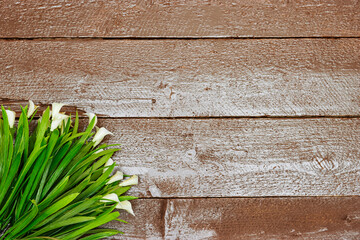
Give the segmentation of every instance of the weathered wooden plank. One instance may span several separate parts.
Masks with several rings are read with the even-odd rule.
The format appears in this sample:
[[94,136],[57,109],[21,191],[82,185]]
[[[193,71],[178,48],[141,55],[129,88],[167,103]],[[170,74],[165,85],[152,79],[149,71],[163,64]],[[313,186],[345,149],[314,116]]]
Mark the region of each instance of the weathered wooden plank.
[[133,201],[136,218],[124,213],[121,217],[131,223],[125,224],[113,222],[107,226],[125,231],[125,235],[113,237],[112,239],[239,239],[325,239],[360,239],[360,204],[359,197],[314,197],[312,198],[221,198],[199,199],[144,199]]
[[360,195],[360,151],[359,147],[360,139],[360,118],[345,119],[327,118],[301,119],[264,119],[260,118],[246,119],[220,119],[101,119],[98,124],[107,128],[116,135],[107,139],[111,143],[121,143],[123,150],[114,156],[123,171],[129,174],[139,174],[141,184],[133,190],[133,194],[143,197],[218,197],[241,196],[314,196],[337,195]]
[[360,6],[357,0],[342,0],[320,1],[312,0],[290,1],[275,0],[265,1],[261,0],[249,1],[245,0],[227,1],[186,1],[182,0],[170,1],[159,0],[155,1],[64,1],[60,0],[50,1],[37,0],[29,1],[19,1],[5,0],[0,2],[0,37],[23,37],[27,38],[38,37],[189,37],[287,37],[360,36]]
[[265,39],[261,40],[200,40],[186,41],[160,40],[154,41],[148,40],[134,41],[130,40],[84,41],[0,41],[0,81],[1,103],[22,102],[32,99],[37,103],[48,104],[55,101],[67,102],[84,110],[112,117],[168,117],[191,116],[298,116],[308,115],[329,116],[360,115],[360,109],[360,39]]
[[[1,98],[0,96],[0,104],[4,106],[6,109],[10,109],[16,112],[16,117],[20,117],[21,111],[21,106],[25,106],[29,104],[29,101],[24,99],[17,99]],[[81,109],[75,106],[63,106],[62,111],[66,112],[68,115],[75,116],[76,112],[77,111],[80,117],[86,117],[85,112]],[[37,105],[38,107],[35,114],[35,118],[36,118],[40,117],[47,107],[51,108],[51,104],[46,104],[36,103],[36,107]],[[99,117],[103,117],[101,114],[97,116]]]

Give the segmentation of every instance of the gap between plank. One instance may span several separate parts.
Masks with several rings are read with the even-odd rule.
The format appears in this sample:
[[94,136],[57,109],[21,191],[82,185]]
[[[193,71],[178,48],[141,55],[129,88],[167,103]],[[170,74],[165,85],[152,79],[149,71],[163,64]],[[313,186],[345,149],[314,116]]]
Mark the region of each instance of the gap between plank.
[[[149,119],[170,120],[174,120],[191,119],[195,120],[197,119],[201,120],[212,119],[275,119],[273,120],[282,119],[299,119],[297,120],[306,119],[324,119],[328,118],[333,119],[353,119],[360,118],[360,115],[350,116],[219,116],[201,117],[203,116],[195,117],[191,116],[187,117],[115,117],[101,116],[101,115],[96,117],[99,119],[105,120],[109,119],[107,120],[115,119],[113,120],[120,119],[125,120],[127,119],[132,120],[132,119],[136,120],[137,119],[142,120]],[[79,116],[79,119],[86,119],[89,117],[85,116]],[[34,116],[33,119],[35,120],[39,119],[39,116]],[[19,120],[19,117],[16,117],[16,120]],[[74,117],[74,115],[71,116]]]
[[349,39],[360,38],[360,36],[345,36],[347,37],[341,36],[308,36],[286,37],[275,37],[277,36],[269,37],[254,37],[250,36],[242,37],[211,36],[212,37],[0,37],[0,40],[12,41],[25,40],[39,40],[43,41],[60,40],[218,40],[225,39],[236,40],[234,39],[241,40],[246,40],[276,39],[274,40],[281,39]]
[[[106,120],[107,119],[111,120],[112,119],[140,119],[138,120],[145,119],[158,119],[171,120],[192,119],[205,119],[203,120],[210,119],[275,119],[273,120],[280,119],[300,119],[298,120],[305,119],[319,119],[324,118],[324,119],[328,118],[333,119],[351,119],[360,118],[360,115],[352,115],[330,116],[296,116],[205,116],[200,116],[198,117],[194,116],[170,117],[113,117],[107,116],[97,115],[97,118],[100,119]],[[86,119],[89,117],[85,116],[79,116],[79,119]],[[39,116],[34,116],[33,118],[34,120],[39,119]],[[20,117],[16,117],[17,121]],[[71,116],[74,117],[74,115]]]
[[[280,115],[268,116],[265,115],[261,116],[187,116],[165,117],[118,117],[102,116],[98,116],[98,119],[171,119],[224,119],[306,119],[327,118],[334,118],[338,119],[345,118],[360,118],[360,115],[340,115],[336,116],[326,115],[312,115],[290,116],[284,116]],[[79,116],[79,118],[88,118],[85,116]]]
[[360,199],[360,195],[335,195],[337,196],[332,195],[328,195],[310,196],[289,196],[283,195],[285,196],[233,196],[213,197],[139,197],[138,199],[148,200],[157,199],[164,199],[168,200],[175,199],[231,199],[261,199],[259,198],[267,199],[271,199],[290,198],[294,199],[297,198],[305,198],[309,199],[314,198],[350,198],[359,197]]

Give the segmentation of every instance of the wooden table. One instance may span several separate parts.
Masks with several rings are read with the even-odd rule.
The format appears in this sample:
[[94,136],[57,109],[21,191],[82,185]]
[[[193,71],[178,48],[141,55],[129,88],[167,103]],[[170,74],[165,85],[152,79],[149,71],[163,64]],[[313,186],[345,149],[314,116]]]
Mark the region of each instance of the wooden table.
[[66,102],[68,112],[94,112],[100,116],[99,124],[114,132],[116,136],[106,139],[112,143],[122,143],[123,151],[114,157],[127,174],[140,174],[140,184],[130,192],[142,199],[133,202],[136,217],[121,213],[130,224],[112,223],[108,225],[123,230],[126,234],[112,239],[360,239],[360,1],[352,0],[338,0],[322,1],[311,0],[287,1],[283,0],[189,1],[111,1],[39,0],[25,1],[5,0],[0,2],[0,103],[14,108],[30,99],[44,107],[53,102]]

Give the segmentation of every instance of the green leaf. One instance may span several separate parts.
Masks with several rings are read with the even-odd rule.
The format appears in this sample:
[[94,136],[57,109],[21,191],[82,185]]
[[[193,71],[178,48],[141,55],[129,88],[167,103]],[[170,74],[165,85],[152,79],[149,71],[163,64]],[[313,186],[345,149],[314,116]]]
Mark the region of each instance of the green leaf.
[[97,227],[102,225],[115,219],[120,215],[118,212],[113,212],[109,214],[104,214],[95,219],[85,226],[79,229],[68,234],[61,239],[65,240],[68,240],[77,239],[88,232],[90,230]]
[[75,136],[77,133],[79,124],[79,120],[78,111],[76,111],[76,114],[74,126],[72,132],[72,136]]
[[[112,220],[123,222],[127,222],[117,218],[119,214],[115,209],[117,202],[104,202],[102,198],[105,194],[114,193],[118,195],[120,201],[137,199],[132,196],[122,196],[130,187],[119,187],[115,183],[106,185],[116,164],[108,167],[103,166],[118,149],[118,144],[109,145],[105,144],[95,148],[91,138],[94,134],[95,117],[91,120],[84,132],[79,132],[79,116],[76,112],[74,126],[71,125],[71,117],[64,122],[62,126],[50,132],[51,115],[49,106],[44,112],[41,120],[31,124],[34,114],[29,120],[27,116],[28,106],[21,107],[21,113],[16,127],[10,128],[5,108],[1,105],[2,119],[0,119],[0,240],[28,240],[51,239],[55,240],[66,239],[77,239],[81,238],[87,240],[105,238],[122,232],[110,229],[93,229]],[[104,150],[100,152],[96,152],[100,149]]]
[[42,119],[40,125],[38,125],[37,133],[36,137],[35,146],[34,144],[34,149],[36,149],[40,148],[41,143],[45,133],[48,128],[49,121],[50,115],[50,111],[49,106],[45,111],[42,116]]
[[132,186],[128,186],[124,187],[117,187],[117,189],[113,192],[115,193],[119,196],[123,194],[128,191],[131,187]]
[[52,230],[66,226],[89,221],[96,219],[95,217],[85,217],[79,216],[81,217],[74,217],[59,221],[55,221],[40,230],[37,230],[35,233],[30,235],[29,237],[35,237],[43,234]]
[[[49,218],[46,219],[35,226],[36,229],[41,227],[47,224],[51,224],[51,222],[55,217],[58,219],[56,220],[63,220],[68,218],[73,217],[87,209],[90,208],[95,205],[95,203],[99,201],[101,198],[101,196],[97,196],[90,199],[87,199],[81,202],[77,202],[63,209],[67,211],[63,212],[59,212],[62,213],[58,215],[56,214],[55,214],[51,217]],[[51,218],[54,216],[55,216],[54,218]]]
[[[66,177],[62,179],[57,185],[48,195],[39,205],[39,208],[42,209],[47,206],[64,190],[68,182],[69,178],[70,177]],[[76,193],[75,191],[74,193]]]
[[49,216],[55,213],[61,209],[65,207],[75,199],[78,195],[78,193],[75,193],[68,196],[67,196],[60,200],[56,202],[52,205],[47,208],[38,215],[37,218],[32,221],[31,224],[30,224],[19,233],[16,237],[20,237],[30,230],[33,229],[34,226],[45,219]]
[[62,160],[59,165],[52,174],[51,177],[44,187],[43,194],[46,194],[51,188],[56,181],[65,169],[67,165],[71,162],[73,158],[80,150],[82,146],[81,144],[78,144],[73,147],[70,150],[65,156]]
[[109,167],[99,178],[84,191],[77,197],[77,200],[81,200],[81,199],[89,197],[93,195],[105,185],[107,181],[105,180],[108,178],[112,171],[115,166],[115,164],[114,164],[110,166]]
[[[34,208],[29,212],[23,215],[17,222],[14,226],[13,226],[7,231],[9,234],[6,239],[11,239],[18,234],[21,230],[25,228],[31,223],[38,213],[38,209],[35,203],[34,204]],[[3,237],[5,237],[4,235]]]
[[97,232],[90,235],[80,239],[81,240],[90,240],[103,239],[108,237],[113,236],[117,234],[123,234],[123,232],[117,230],[107,229],[96,229],[98,230]]
[[18,194],[19,194],[20,188],[24,183],[25,182],[23,182],[29,170],[33,163],[46,146],[46,145],[41,147],[37,150],[34,149],[32,153],[31,153],[27,162],[23,168],[16,182],[15,186],[6,202],[3,206],[0,212],[0,216],[3,214],[12,202],[14,197]]

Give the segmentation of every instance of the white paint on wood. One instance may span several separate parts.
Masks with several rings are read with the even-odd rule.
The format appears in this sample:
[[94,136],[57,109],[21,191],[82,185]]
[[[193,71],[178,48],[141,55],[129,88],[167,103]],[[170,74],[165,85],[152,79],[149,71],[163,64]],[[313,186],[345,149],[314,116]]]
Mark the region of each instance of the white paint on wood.
[[135,41],[128,40],[120,41],[115,40],[101,41],[94,40],[56,41],[0,41],[0,84],[1,98],[26,102],[30,98],[37,104],[48,104],[61,101],[87,111],[111,117],[155,117],[262,116],[335,116],[360,115],[360,58],[360,39],[268,39],[252,40],[217,40],[179,41],[165,40],[151,41],[147,40]]
[[124,230],[126,235],[114,237],[110,239],[212,239],[254,239],[258,240],[279,239],[304,239],[308,240],[317,239],[358,239],[360,235],[359,228],[359,221],[352,218],[357,214],[359,207],[358,197],[311,197],[289,198],[285,197],[277,198],[266,197],[268,198],[219,198],[171,199],[140,199],[133,202],[136,218],[126,213],[120,217],[130,222],[127,224],[113,222],[106,226]]
[[106,139],[111,143],[122,143],[122,150],[113,157],[120,165],[120,169],[131,174],[140,174],[140,184],[130,193],[144,197],[195,197],[256,196],[312,196],[335,195],[357,195],[360,191],[360,163],[359,159],[360,125],[360,120],[356,118],[343,119],[331,118],[295,119],[250,119],[242,118],[238,119],[101,119],[98,124],[111,130],[115,135]]
[[[194,229],[192,226],[194,222],[201,222],[202,214],[193,217],[192,222],[190,222],[183,218],[182,214],[179,214],[180,209],[175,205],[174,201],[168,201],[167,207],[165,213],[164,219],[165,219],[164,226],[165,224],[165,233],[166,239],[175,240],[180,238],[187,239],[191,239],[195,238],[201,240],[207,239],[216,238],[216,231],[209,229]],[[189,209],[191,203],[185,200],[179,200],[183,206],[181,208],[185,209]],[[214,215],[214,219],[221,219],[221,212]]]

